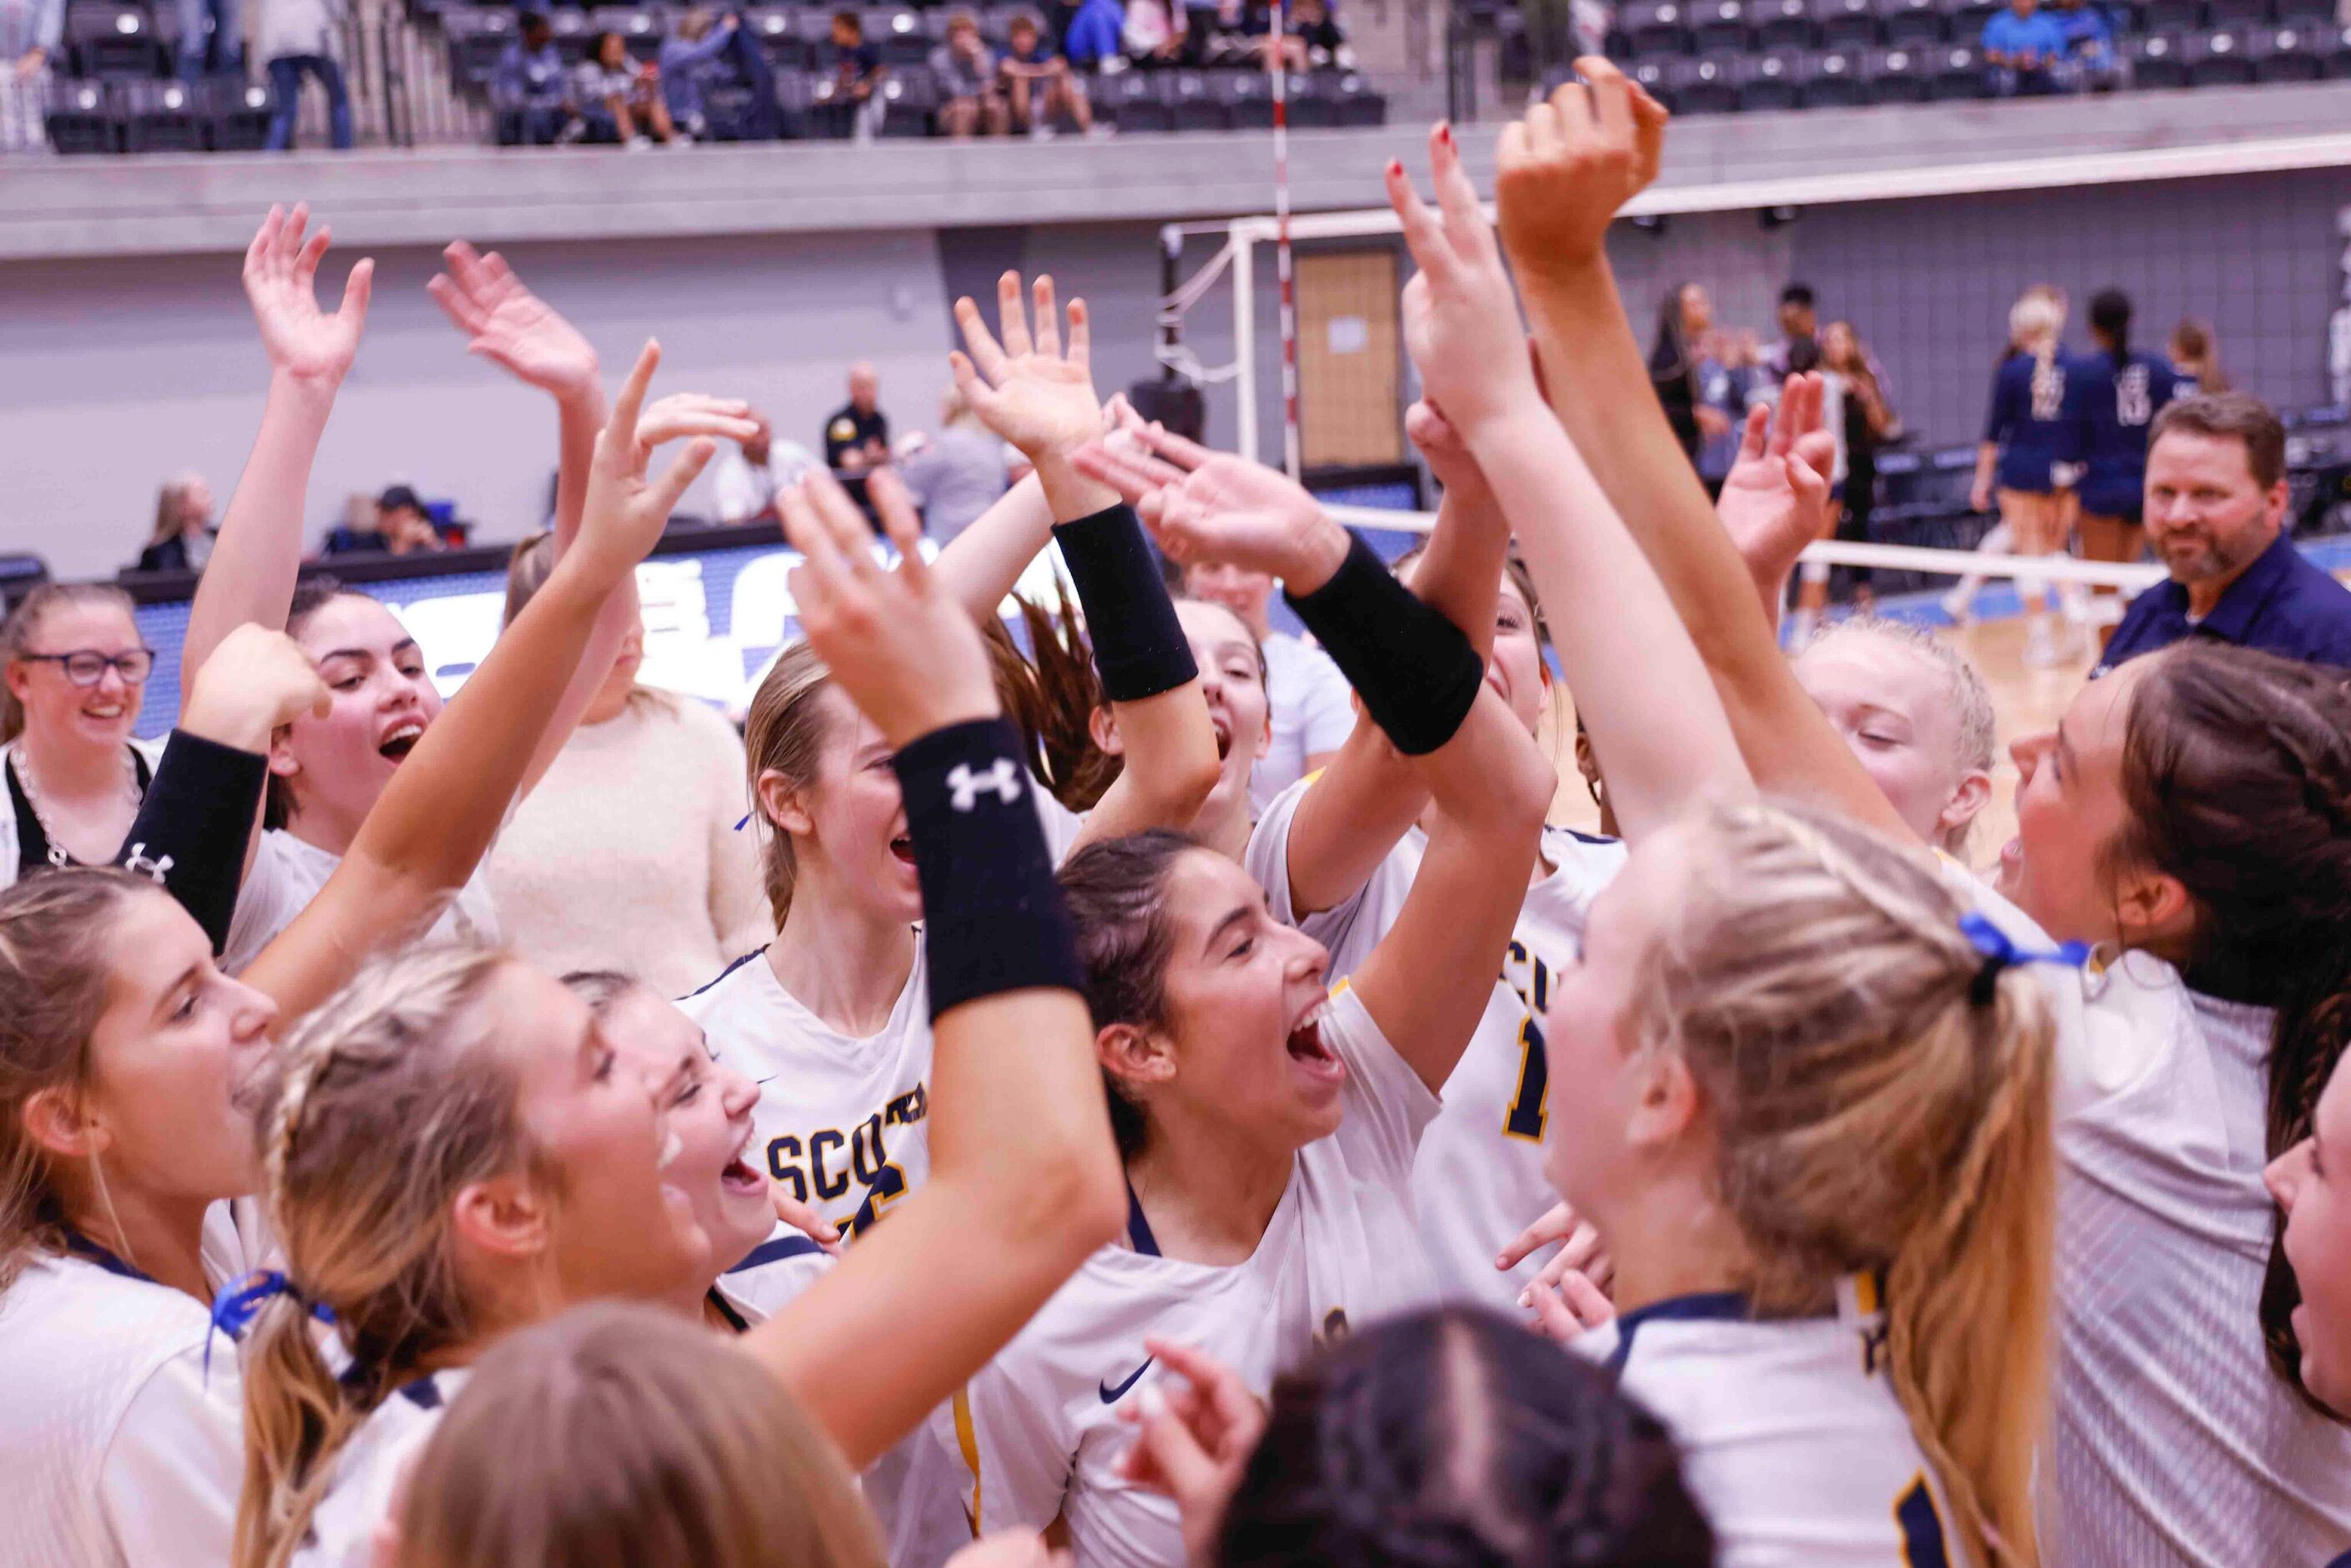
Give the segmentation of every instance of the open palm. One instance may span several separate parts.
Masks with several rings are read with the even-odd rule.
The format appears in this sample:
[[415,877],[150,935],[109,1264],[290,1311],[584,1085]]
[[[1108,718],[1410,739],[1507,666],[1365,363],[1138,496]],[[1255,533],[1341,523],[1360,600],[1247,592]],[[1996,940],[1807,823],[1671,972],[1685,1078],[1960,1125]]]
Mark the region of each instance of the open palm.
[[531,292],[496,252],[480,255],[461,239],[444,249],[446,271],[429,281],[427,288],[459,330],[469,336],[468,350],[497,363],[525,382],[559,397],[592,388],[599,372],[599,359],[592,346],[568,320]]
[[1823,388],[1817,375],[1789,378],[1774,421],[1762,407],[1750,412],[1736,462],[1726,477],[1718,502],[1718,517],[1758,580],[1778,583],[1792,570],[1803,548],[1823,536],[1828,525],[1826,476],[1834,462],[1834,440],[1820,425]]
[[1311,538],[1325,522],[1320,504],[1303,488],[1279,471],[1238,456],[1214,452],[1154,426],[1136,433],[1148,453],[1102,443],[1086,448],[1078,459],[1081,470],[1117,490],[1133,506],[1167,557],[1177,565],[1225,561],[1281,577],[1295,564],[1302,543]]
[[339,309],[330,314],[320,309],[316,294],[316,276],[331,237],[326,225],[306,239],[308,207],[298,204],[288,215],[274,205],[247,249],[243,279],[273,370],[301,380],[339,382],[350,368],[361,337],[371,287],[372,260],[363,258],[352,267]]
[[1068,308],[1068,340],[1064,349],[1050,277],[1040,277],[1033,287],[1036,320],[1033,337],[1024,308],[1019,274],[1007,272],[999,281],[999,335],[990,333],[972,300],[958,299],[956,314],[969,352],[951,357],[959,392],[992,431],[1041,467],[1050,459],[1071,455],[1098,435],[1102,428],[1102,405],[1090,376],[1090,323],[1084,301],[1073,298]]

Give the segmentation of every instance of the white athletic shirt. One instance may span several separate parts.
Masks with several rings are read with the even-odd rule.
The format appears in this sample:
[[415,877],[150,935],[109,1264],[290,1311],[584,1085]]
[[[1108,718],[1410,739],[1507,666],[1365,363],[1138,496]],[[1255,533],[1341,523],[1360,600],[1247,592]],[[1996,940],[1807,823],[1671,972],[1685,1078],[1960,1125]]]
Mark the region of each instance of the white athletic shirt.
[[1843,1287],[1838,1314],[1802,1320],[1750,1322],[1743,1296],[1697,1294],[1655,1303],[1580,1335],[1574,1350],[1621,1371],[1621,1386],[1665,1423],[1681,1448],[1684,1477],[1716,1530],[1719,1568],[1967,1568],[1948,1507],[1883,1367],[1884,1331],[1871,1281],[1858,1279]]
[[1407,1191],[1416,1144],[1437,1112],[1437,1099],[1395,1051],[1352,989],[1341,988],[1325,1015],[1322,1038],[1348,1069],[1339,1131],[1298,1151],[1292,1178],[1252,1257],[1239,1265],[1215,1268],[1115,1246],[1098,1250],[965,1392],[931,1419],[923,1480],[949,1477],[977,1531],[1044,1527],[1059,1514],[1066,1519],[1076,1560],[1085,1565],[1169,1565],[1186,1561],[1174,1502],[1121,1479],[1115,1467],[1134,1436],[1115,1414],[1144,1383],[1160,1376],[1142,1346],[1145,1335],[1183,1340],[1227,1364],[1259,1396],[1322,1341],[1372,1320],[1426,1303],[1433,1294]]
[[1254,762],[1249,788],[1253,810],[1262,814],[1279,795],[1304,775],[1308,758],[1339,750],[1354,725],[1352,688],[1324,651],[1301,638],[1277,632],[1268,634],[1261,645],[1266,673],[1270,740],[1267,752]]
[[[221,965],[230,975],[243,972],[275,936],[283,932],[321,891],[342,858],[301,840],[284,830],[265,831],[237,898]],[[478,865],[474,873],[426,934],[431,940],[465,940],[494,946],[500,939],[493,896]]]
[[[2136,953],[2097,977],[2036,965],[2058,1013],[2056,1144],[2060,1168],[2053,1364],[2054,1416],[2039,1469],[2043,1561],[2079,1568],[2236,1568],[2255,1550],[2264,1563],[2319,1563],[2351,1543],[2351,1433],[2307,1410],[2267,1365],[2257,1311],[2270,1241],[2272,1202],[2260,1178],[2266,1161],[2266,1063],[2272,1014],[2190,993],[2169,967]],[[1947,881],[2020,944],[2046,947],[2050,940],[2026,915],[1949,862]]]
[[[1553,972],[1578,957],[1592,902],[1623,866],[1628,855],[1623,843],[1547,827],[1541,851],[1554,873],[1530,889],[1489,1007],[1444,1089],[1442,1112],[1421,1141],[1412,1184],[1424,1239],[1444,1297],[1516,1312],[1517,1297],[1548,1259],[1546,1249],[1507,1274],[1493,1266],[1496,1252],[1559,1201],[1541,1168],[1549,1075],[1541,1024]],[[1287,873],[1287,840],[1295,811],[1311,780],[1289,789],[1260,819],[1246,852],[1246,865],[1269,894],[1274,914],[1328,946],[1333,980],[1351,975],[1387,933],[1403,907],[1426,852],[1426,834],[1412,828],[1354,897],[1331,910],[1295,921]]]
[[[715,1058],[763,1087],[754,1112],[755,1141],[766,1173],[841,1229],[845,1242],[927,1177],[927,1085],[933,1052],[922,934],[918,926],[913,968],[881,1032],[862,1040],[839,1033],[783,988],[762,949],[741,958],[678,1006],[703,1028]],[[768,1240],[727,1271],[727,1291],[770,1315],[806,1288],[820,1270],[813,1242],[780,1221]],[[1083,821],[1025,778],[1055,864],[1067,854]]]
[[210,1317],[205,1308],[181,1291],[77,1256],[35,1258],[0,1298],[0,1470],[8,1498],[0,1521],[0,1568],[121,1568],[227,1563],[243,1469],[241,1386],[235,1348],[225,1337],[216,1342],[207,1377],[203,1360]]
[[290,1559],[291,1568],[372,1568],[376,1529],[391,1514],[405,1469],[430,1437],[444,1410],[469,1375],[468,1369],[455,1368],[431,1375],[395,1392],[369,1415],[331,1461],[333,1475],[311,1518],[307,1537]]

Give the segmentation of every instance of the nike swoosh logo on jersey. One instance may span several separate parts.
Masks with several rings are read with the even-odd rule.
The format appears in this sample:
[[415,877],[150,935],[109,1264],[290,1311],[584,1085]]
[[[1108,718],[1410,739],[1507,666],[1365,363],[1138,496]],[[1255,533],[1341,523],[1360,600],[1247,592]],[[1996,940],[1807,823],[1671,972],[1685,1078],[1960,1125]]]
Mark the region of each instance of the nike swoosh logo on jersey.
[[1104,1406],[1113,1404],[1130,1391],[1149,1369],[1155,1360],[1155,1356],[1147,1359],[1128,1378],[1114,1385],[1105,1382],[1100,1385],[1098,1391]]

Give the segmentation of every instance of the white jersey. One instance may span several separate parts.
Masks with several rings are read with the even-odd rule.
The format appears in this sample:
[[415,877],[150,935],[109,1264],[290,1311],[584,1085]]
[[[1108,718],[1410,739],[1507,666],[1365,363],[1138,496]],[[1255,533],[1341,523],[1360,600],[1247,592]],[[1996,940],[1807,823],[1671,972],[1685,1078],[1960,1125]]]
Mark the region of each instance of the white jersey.
[[[2255,1542],[2265,1563],[2322,1563],[2351,1542],[2351,1432],[2309,1411],[2268,1365],[2257,1316],[2274,1209],[2264,1186],[2267,1062],[2272,1014],[2190,993],[2169,967],[2137,953],[2096,977],[2036,965],[2058,1013],[2057,1152],[2060,1160],[2053,1426],[2040,1468],[2043,1560],[2072,1568],[2214,1568],[2243,1563]],[[2020,944],[2050,945],[2032,920],[1972,877],[1954,871],[1951,883]]]
[[1325,652],[1302,639],[1278,632],[1270,633],[1261,644],[1266,677],[1270,737],[1267,752],[1256,759],[1250,775],[1249,794],[1253,810],[1262,815],[1281,793],[1306,774],[1308,758],[1340,749],[1352,731],[1355,721],[1352,688]]
[[243,1470],[241,1385],[235,1346],[219,1339],[207,1375],[204,1357],[210,1314],[190,1296],[117,1267],[75,1256],[34,1258],[0,1298],[0,1387],[7,1392],[0,1426],[0,1476],[6,1477],[5,1524],[0,1527],[0,1568],[117,1568],[227,1563]]
[[1115,1468],[1134,1430],[1115,1417],[1141,1385],[1162,1375],[1142,1345],[1145,1335],[1182,1340],[1227,1364],[1259,1396],[1321,1343],[1372,1320],[1426,1303],[1433,1292],[1409,1205],[1408,1182],[1416,1145],[1437,1112],[1437,1100],[1395,1051],[1353,990],[1342,988],[1324,1016],[1323,1039],[1347,1068],[1341,1129],[1297,1153],[1292,1176],[1253,1256],[1239,1265],[1217,1268],[1159,1256],[1140,1227],[1131,1246],[1098,1250],[991,1364],[929,1423],[924,1478],[950,1477],[976,1531],[1046,1527],[1057,1515],[1066,1519],[1076,1560],[1089,1567],[1180,1563],[1186,1560],[1175,1503],[1122,1479]]
[[[1442,1112],[1421,1142],[1412,1184],[1425,1239],[1444,1296],[1510,1311],[1548,1257],[1541,1251],[1506,1274],[1493,1265],[1496,1252],[1559,1201],[1542,1169],[1541,1144],[1547,1121],[1548,1065],[1541,1025],[1552,974],[1579,956],[1591,904],[1628,858],[1623,843],[1547,827],[1541,851],[1554,872],[1529,891],[1488,1009],[1444,1089]],[[1289,828],[1308,784],[1288,789],[1259,822],[1246,854],[1247,867],[1267,890],[1276,917],[1294,924],[1331,949],[1331,977],[1342,979],[1360,966],[1393,925],[1418,873],[1427,842],[1420,829],[1410,829],[1357,895],[1332,910],[1294,921],[1286,867]]]
[[[221,963],[225,972],[238,974],[318,896],[343,858],[303,841],[284,830],[264,831],[238,895]],[[479,866],[425,935],[435,941],[466,941],[495,946],[500,940],[493,897]]]
[[1714,1527],[1719,1568],[1965,1568],[1966,1559],[1943,1496],[1885,1371],[1885,1330],[1870,1280],[1847,1281],[1838,1314],[1799,1320],[1750,1322],[1745,1298],[1735,1293],[1691,1295],[1653,1303],[1581,1335],[1573,1348],[1621,1374],[1621,1386],[1666,1424],[1681,1449],[1684,1478]]
[[[933,1052],[924,949],[919,926],[912,972],[881,1032],[863,1040],[839,1033],[783,988],[762,950],[740,958],[706,987],[677,1004],[703,1028],[716,1059],[763,1086],[754,1114],[755,1138],[767,1174],[839,1228],[848,1244],[893,1201],[914,1190],[928,1175],[927,1086]],[[771,1314],[813,1282],[822,1255],[804,1235],[779,1222],[768,1240],[727,1270],[729,1292]],[[1050,854],[1057,864],[1072,845],[1084,821],[1029,779]]]
[[371,1411],[330,1462],[333,1474],[311,1517],[306,1537],[290,1560],[290,1568],[373,1568],[377,1528],[391,1516],[402,1479],[468,1376],[467,1369],[458,1368],[434,1374],[402,1387]]

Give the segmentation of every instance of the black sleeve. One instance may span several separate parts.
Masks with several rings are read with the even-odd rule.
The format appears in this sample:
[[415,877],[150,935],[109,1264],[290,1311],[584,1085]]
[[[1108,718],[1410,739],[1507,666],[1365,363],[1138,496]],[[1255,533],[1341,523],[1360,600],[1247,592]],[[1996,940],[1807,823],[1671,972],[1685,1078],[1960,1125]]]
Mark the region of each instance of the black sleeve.
[[217,956],[225,947],[267,770],[264,757],[174,730],[115,863],[157,880],[204,927]]

